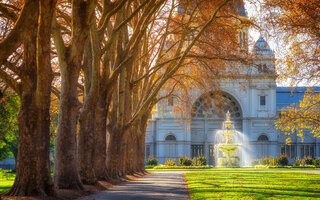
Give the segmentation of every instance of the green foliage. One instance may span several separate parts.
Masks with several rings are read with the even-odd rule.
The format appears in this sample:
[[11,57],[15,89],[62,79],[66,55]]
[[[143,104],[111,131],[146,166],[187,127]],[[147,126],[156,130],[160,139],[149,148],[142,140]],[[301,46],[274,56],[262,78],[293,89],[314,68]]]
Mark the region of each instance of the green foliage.
[[165,162],[165,165],[168,166],[173,166],[177,165],[177,163],[175,159],[171,159],[167,158]]
[[178,169],[176,170],[181,169],[210,169],[213,167],[211,166],[207,166],[209,165],[203,166],[180,166],[182,165],[178,166],[179,165],[174,166],[160,165],[157,166],[152,169]]
[[302,160],[299,158],[297,158],[293,161],[292,166],[297,167],[302,166]]
[[9,170],[2,170],[0,167],[0,193],[6,191],[10,189],[13,184],[15,177],[15,173],[11,173],[13,172]]
[[313,159],[313,158],[309,156],[305,156],[302,161],[302,164],[305,165],[313,165],[314,164]]
[[276,164],[282,166],[287,166],[289,162],[288,157],[287,155],[283,154],[281,155],[279,156],[281,157],[276,158]]
[[267,157],[260,159],[260,162],[258,162],[262,165],[274,166],[278,163],[276,163],[276,159],[272,157]]
[[192,165],[195,166],[202,166],[207,164],[207,160],[205,156],[199,156],[197,157],[192,159]]
[[148,158],[147,163],[147,165],[150,165],[155,166],[159,164],[159,162],[157,158]]
[[320,166],[320,158],[316,158],[318,159],[314,159],[314,165],[318,167]]
[[185,157],[180,157],[179,160],[179,165],[187,166],[191,166],[192,164],[192,159],[187,157],[188,156],[183,156]]
[[250,164],[251,162],[251,166],[253,166],[253,167],[257,165],[260,165],[260,159],[255,159],[251,160]]
[[17,116],[19,111],[20,103],[19,97],[13,92],[9,90],[4,91],[4,96],[0,103],[0,160],[4,160],[8,157],[16,157],[17,155],[18,143],[18,121]]

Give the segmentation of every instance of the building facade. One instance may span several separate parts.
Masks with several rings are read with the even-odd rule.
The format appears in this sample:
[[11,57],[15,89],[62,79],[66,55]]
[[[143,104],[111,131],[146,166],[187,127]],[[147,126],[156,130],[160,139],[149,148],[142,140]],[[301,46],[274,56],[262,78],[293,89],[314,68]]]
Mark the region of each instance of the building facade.
[[[231,116],[231,120],[235,122],[235,128],[243,133],[244,137],[244,147],[250,157],[241,165],[250,165],[250,160],[265,157],[276,157],[282,154],[287,154],[291,160],[297,157],[311,156],[316,157],[320,156],[320,140],[307,133],[303,143],[299,137],[292,136],[292,142],[290,146],[285,143],[286,137],[277,130],[274,124],[282,108],[293,103],[298,103],[303,97],[304,92],[307,88],[296,88],[293,92],[291,88],[277,87],[276,83],[275,68],[275,57],[267,42],[260,36],[253,49],[253,57],[249,65],[242,66],[241,75],[237,78],[231,80],[227,80],[220,83],[220,88],[222,92],[222,101],[217,103],[214,92],[208,91],[202,94],[195,88],[194,92],[199,97],[194,101],[192,109],[192,116],[190,120],[181,119],[177,119],[171,114],[171,110],[174,103],[172,100],[167,101],[169,107],[154,114],[151,119],[147,128],[145,148],[146,158],[150,157],[154,157],[158,158],[160,163],[164,163],[167,158],[173,159],[177,159],[182,156],[195,157],[202,155],[206,156],[210,165],[215,164],[214,148],[215,146],[215,133],[222,127],[222,123],[225,119],[225,113],[230,110]],[[247,30],[239,33],[239,42],[245,42],[247,46],[246,38]]]

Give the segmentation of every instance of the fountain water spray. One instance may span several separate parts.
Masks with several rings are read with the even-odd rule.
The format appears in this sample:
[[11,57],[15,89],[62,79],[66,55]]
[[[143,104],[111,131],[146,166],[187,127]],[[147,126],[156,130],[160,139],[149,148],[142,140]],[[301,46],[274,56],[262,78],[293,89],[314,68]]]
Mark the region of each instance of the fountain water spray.
[[241,151],[245,149],[242,146],[244,142],[244,136],[241,132],[237,131],[234,127],[234,123],[230,120],[231,116],[229,110],[226,114],[226,121],[223,122],[223,126],[221,130],[218,130],[215,139],[215,154],[216,162],[218,167],[241,167],[239,166],[247,165],[246,161],[241,161],[242,156],[243,157],[247,160],[248,155],[247,157],[243,155],[247,152]]

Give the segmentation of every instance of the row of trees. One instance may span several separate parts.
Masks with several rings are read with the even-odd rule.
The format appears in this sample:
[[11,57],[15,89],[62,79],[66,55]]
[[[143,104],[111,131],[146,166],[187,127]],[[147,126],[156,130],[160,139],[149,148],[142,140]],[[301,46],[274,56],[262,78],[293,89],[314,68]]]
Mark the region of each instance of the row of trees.
[[[0,3],[1,31],[0,54],[0,76],[4,86],[9,87],[18,94],[20,101],[20,109],[18,117],[19,137],[16,178],[13,187],[5,195],[33,195],[52,196],[56,195],[55,189],[83,189],[83,184],[96,184],[98,180],[108,180],[144,170],[144,142],[146,126],[152,109],[157,102],[171,95],[176,88],[184,88],[187,79],[195,80],[199,83],[203,83],[203,77],[216,77],[223,68],[223,61],[228,60],[234,61],[244,57],[245,52],[239,53],[237,31],[248,22],[236,14],[236,7],[243,4],[239,1],[226,0],[206,1],[194,1],[138,0],[126,1],[94,0],[90,1],[82,0],[21,0]],[[59,98],[59,114],[54,153],[54,174],[53,181],[50,175],[49,155],[50,139],[50,109],[52,92]],[[179,6],[179,13],[175,12]]]

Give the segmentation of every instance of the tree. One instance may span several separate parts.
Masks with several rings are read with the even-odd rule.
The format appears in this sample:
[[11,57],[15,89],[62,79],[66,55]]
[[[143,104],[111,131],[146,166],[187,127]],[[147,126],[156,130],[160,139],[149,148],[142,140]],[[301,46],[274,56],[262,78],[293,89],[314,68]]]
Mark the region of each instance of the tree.
[[[320,7],[320,2],[316,0],[306,1],[296,0],[265,0],[263,7],[265,9],[268,26],[272,27],[277,37],[284,40],[282,44],[288,46],[281,46],[283,50],[287,50],[279,62],[279,73],[282,80],[290,79],[293,85],[300,83],[306,84],[310,86],[318,84],[320,79],[319,68],[320,70],[320,29],[319,25],[320,21],[319,11]],[[319,108],[319,94],[308,90],[300,102],[283,109],[279,119],[276,123],[277,127],[284,132],[290,135],[295,133],[299,136],[303,137],[303,129],[310,129],[312,134],[316,137],[318,137],[318,120],[317,116],[320,111]]]
[[[49,157],[49,144],[50,126],[49,117],[51,83],[53,76],[50,61],[50,42],[51,20],[55,5],[55,0],[43,1],[32,1],[26,0],[14,26],[6,38],[1,41],[0,46],[0,62],[1,66],[0,75],[1,79],[18,94],[20,98],[19,125],[19,140],[17,170],[15,181],[13,187],[5,194],[24,196],[39,195],[44,196],[51,195],[55,195],[55,191],[53,185],[50,174]],[[19,50],[20,45],[23,45],[23,55],[22,62],[10,62],[9,56]],[[10,15],[2,12],[9,19],[15,19]],[[11,14],[15,12],[9,12]]]
[[308,130],[316,137],[320,137],[320,123],[319,119],[320,115],[319,109],[320,99],[320,94],[309,89],[305,94],[303,99],[299,103],[293,104],[289,106],[282,109],[280,117],[275,123],[277,128],[281,130],[284,134],[288,136],[287,143],[291,143],[291,139],[290,135],[295,134],[300,137],[301,137],[303,141],[305,131]]
[[[77,150],[77,124],[81,105],[78,99],[78,81],[80,73],[81,65],[83,58],[84,47],[87,41],[91,22],[94,15],[94,12],[96,1],[74,0],[72,4],[66,3],[70,6],[72,14],[71,20],[66,23],[70,25],[69,29],[59,24],[56,18],[54,18],[53,31],[53,36],[59,62],[61,77],[61,88],[59,114],[59,118],[57,134],[55,145],[55,149],[54,182],[57,187],[61,189],[84,189],[79,178]],[[64,13],[60,11],[62,19],[68,20],[68,13]],[[62,6],[65,12],[69,10]],[[64,39],[67,39],[67,45]]]

